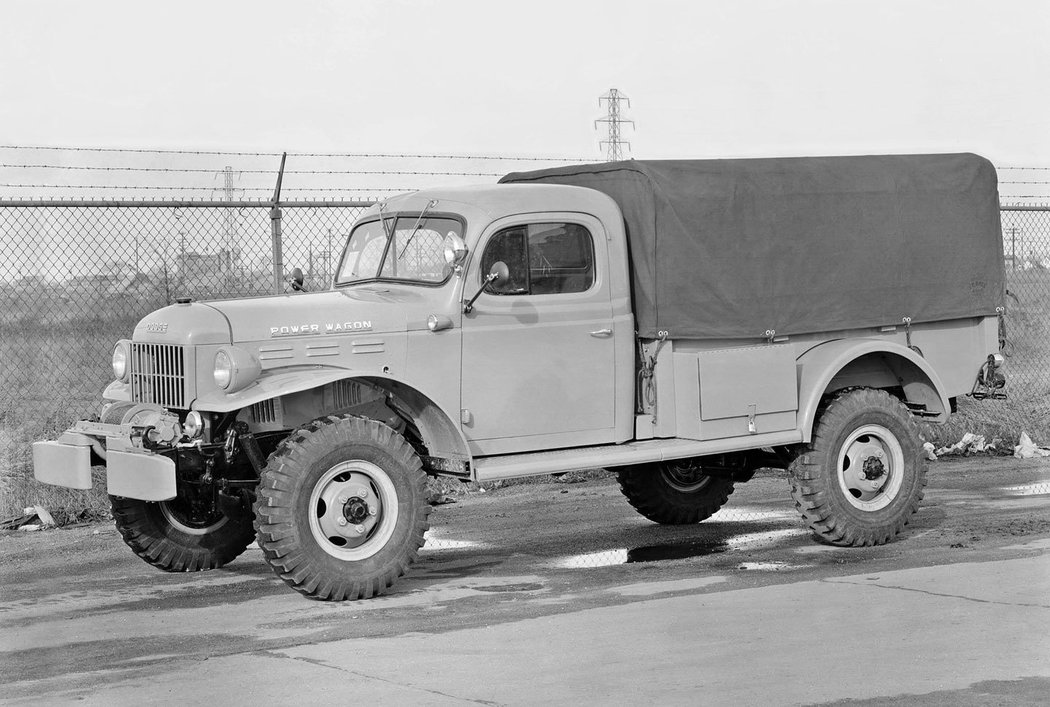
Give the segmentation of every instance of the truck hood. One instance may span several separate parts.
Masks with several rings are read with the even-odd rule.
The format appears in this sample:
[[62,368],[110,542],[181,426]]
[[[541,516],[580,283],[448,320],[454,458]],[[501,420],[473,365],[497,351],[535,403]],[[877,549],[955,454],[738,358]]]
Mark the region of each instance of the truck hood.
[[262,341],[297,337],[348,334],[402,332],[412,329],[426,328],[427,315],[443,310],[436,301],[437,291],[432,288],[385,286],[368,286],[341,290],[238,300],[214,301],[206,304],[225,316],[229,323],[233,343]]

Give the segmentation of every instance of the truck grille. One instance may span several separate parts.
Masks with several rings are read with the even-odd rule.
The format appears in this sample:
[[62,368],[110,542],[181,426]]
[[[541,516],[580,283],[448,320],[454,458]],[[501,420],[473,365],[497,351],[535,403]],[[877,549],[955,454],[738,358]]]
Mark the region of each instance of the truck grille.
[[186,347],[173,345],[133,343],[131,345],[131,387],[132,399],[136,402],[157,404],[167,408],[186,409],[186,396],[187,354]]

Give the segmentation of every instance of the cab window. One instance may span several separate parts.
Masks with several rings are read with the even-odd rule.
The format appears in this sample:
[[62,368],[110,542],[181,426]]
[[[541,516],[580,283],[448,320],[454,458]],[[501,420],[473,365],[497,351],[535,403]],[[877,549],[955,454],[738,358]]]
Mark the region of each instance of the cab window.
[[507,265],[510,276],[505,282],[500,281],[491,284],[487,291],[500,295],[537,295],[574,293],[587,291],[594,284],[594,250],[591,234],[583,225],[568,223],[538,223],[511,227],[497,232],[488,242],[481,261],[482,273],[488,273],[494,263],[501,261]]

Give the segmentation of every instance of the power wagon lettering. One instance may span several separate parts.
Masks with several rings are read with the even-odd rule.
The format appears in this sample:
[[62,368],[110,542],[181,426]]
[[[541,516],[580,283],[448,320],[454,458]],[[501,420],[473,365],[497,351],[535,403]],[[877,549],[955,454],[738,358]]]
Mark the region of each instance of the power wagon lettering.
[[278,337],[317,334],[321,333],[323,328],[324,333],[338,333],[350,331],[364,331],[372,329],[372,324],[370,320],[362,321],[342,322],[321,324],[306,324],[270,327],[270,334],[271,338]]

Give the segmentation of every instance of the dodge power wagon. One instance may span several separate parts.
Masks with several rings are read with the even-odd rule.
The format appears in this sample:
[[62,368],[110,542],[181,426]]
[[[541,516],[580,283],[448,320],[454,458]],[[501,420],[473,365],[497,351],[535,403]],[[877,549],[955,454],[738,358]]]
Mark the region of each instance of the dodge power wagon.
[[112,352],[113,382],[105,389],[98,419],[78,422],[57,440],[34,444],[35,477],[44,483],[90,489],[93,465],[104,464],[115,524],[138,556],[165,571],[205,570],[227,564],[257,540],[266,560],[286,583],[306,596],[335,600],[368,598],[386,591],[416,558],[429,526],[426,477],[434,474],[481,482],[589,468],[611,469],[632,507],[657,524],[693,524],[712,516],[759,468],[786,468],[801,521],[823,542],[846,546],[885,544],[903,530],[923,498],[926,470],[918,422],[944,423],[962,396],[1002,395],[1003,256],[995,170],[983,157],[961,154],[738,160],[628,161],[509,174],[497,184],[421,191],[392,197],[366,210],[349,233],[330,290],[205,303],[185,299],[146,316]]

